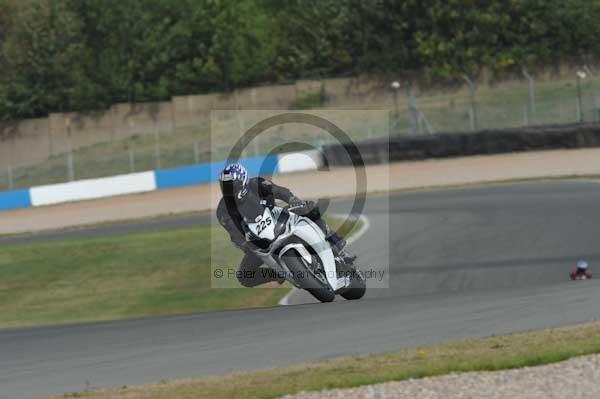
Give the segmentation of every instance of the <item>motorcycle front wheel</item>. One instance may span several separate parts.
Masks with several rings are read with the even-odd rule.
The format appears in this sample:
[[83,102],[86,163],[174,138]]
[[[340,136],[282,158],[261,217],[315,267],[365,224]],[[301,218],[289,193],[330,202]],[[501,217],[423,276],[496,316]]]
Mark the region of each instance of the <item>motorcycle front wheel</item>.
[[321,302],[332,302],[335,298],[335,293],[328,283],[325,283],[317,278],[312,271],[307,268],[301,259],[301,255],[294,250],[291,250],[284,255],[286,265],[289,270],[295,277],[297,283],[314,297]]

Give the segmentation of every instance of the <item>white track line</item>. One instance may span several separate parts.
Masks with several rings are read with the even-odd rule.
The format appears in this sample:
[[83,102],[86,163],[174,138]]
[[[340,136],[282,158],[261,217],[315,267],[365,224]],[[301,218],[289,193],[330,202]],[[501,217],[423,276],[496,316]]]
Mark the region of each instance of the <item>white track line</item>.
[[[354,233],[347,239],[347,243],[351,244],[357,241],[370,227],[370,222],[368,218],[364,215],[360,215],[359,218],[361,220],[362,224],[358,231]],[[299,290],[295,287],[277,303],[282,306],[286,306],[289,305],[289,300],[292,295]],[[330,216],[341,217],[346,217],[346,215],[337,214],[333,214]]]
[[[362,224],[358,231],[354,232],[347,240],[347,244],[352,244],[358,240],[370,227],[370,222],[368,218],[364,215],[360,215],[359,218],[361,220]],[[334,215],[332,216],[345,217],[345,215],[344,215]]]

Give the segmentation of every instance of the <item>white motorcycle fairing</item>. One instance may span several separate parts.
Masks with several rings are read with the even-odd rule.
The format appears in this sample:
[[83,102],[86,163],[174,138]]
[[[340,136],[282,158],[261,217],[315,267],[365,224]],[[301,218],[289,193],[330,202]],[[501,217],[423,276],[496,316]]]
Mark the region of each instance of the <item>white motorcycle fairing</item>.
[[[276,270],[288,269],[282,271],[291,272],[286,264],[284,255],[291,250],[296,250],[306,265],[312,265],[313,257],[303,243],[310,246],[319,258],[323,267],[327,281],[334,291],[345,287],[347,282],[345,279],[338,279],[336,264],[331,248],[327,241],[324,233],[313,221],[308,218],[289,212],[289,217],[285,225],[285,230],[277,235],[275,228],[283,209],[276,206],[271,209],[265,207],[262,215],[257,216],[253,222],[247,222],[248,229],[254,236],[271,242],[268,249],[255,251],[256,255],[260,257],[266,265]],[[292,236],[296,237],[299,242],[285,243]],[[273,253],[280,247],[278,255]]]

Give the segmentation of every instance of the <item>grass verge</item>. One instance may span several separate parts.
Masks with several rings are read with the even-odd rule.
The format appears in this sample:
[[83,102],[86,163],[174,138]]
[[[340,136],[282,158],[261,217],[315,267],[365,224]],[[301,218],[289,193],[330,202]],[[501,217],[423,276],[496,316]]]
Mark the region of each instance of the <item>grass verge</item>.
[[505,336],[467,340],[428,347],[404,350],[393,353],[347,357],[287,368],[261,370],[215,377],[182,380],[142,386],[67,394],[63,397],[81,397],[91,399],[222,399],[235,397],[241,399],[261,399],[274,398],[303,391],[314,391],[326,389],[354,387],[363,385],[446,374],[453,372],[488,371],[541,365],[568,359],[577,356],[600,352],[600,323],[575,326]]
[[[219,246],[219,261],[236,268],[243,254],[233,248],[225,231],[219,226],[202,225],[197,227],[103,237],[79,238],[0,246],[0,327],[17,327],[48,324],[72,323],[147,317],[194,312],[274,306],[289,290],[290,286],[255,289],[241,288],[211,289],[211,243]],[[335,227],[341,221],[329,218],[329,222]]]
[[[0,247],[0,327],[9,327],[82,322],[156,316],[169,314],[276,305],[285,290],[277,289],[246,290],[242,289],[228,289],[216,290],[210,288],[210,234],[221,235],[220,239],[226,240],[225,234],[208,226],[106,237],[80,238]],[[224,255],[229,263],[238,264],[241,253],[237,251],[227,251]]]

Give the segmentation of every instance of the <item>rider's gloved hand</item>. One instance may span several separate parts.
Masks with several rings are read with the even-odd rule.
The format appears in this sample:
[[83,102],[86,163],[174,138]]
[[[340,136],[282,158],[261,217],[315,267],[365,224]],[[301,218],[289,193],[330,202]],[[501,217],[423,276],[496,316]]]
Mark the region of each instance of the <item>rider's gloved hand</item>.
[[304,201],[295,196],[293,196],[289,199],[289,203],[290,207],[295,208],[301,208],[306,206],[306,201]]

